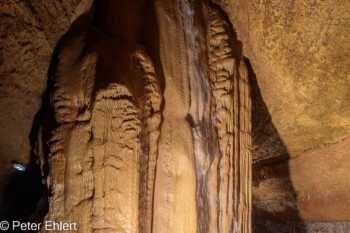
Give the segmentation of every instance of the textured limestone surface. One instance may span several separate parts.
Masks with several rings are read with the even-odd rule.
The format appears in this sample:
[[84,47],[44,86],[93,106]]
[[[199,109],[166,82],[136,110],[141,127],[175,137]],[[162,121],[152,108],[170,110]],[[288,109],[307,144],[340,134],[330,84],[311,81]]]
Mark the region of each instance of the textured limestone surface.
[[49,0],[22,1],[2,0],[0,4],[0,114],[0,160],[2,168],[0,172],[0,192],[1,196],[9,180],[11,180],[15,171],[12,165],[12,161],[15,160],[25,166],[29,166],[30,162],[30,151],[31,149],[29,137],[34,120],[35,115],[41,107],[42,97],[46,88],[47,78],[51,57],[57,43],[70,26],[72,22],[91,8],[92,1],[88,0],[65,0],[61,1]]
[[[49,148],[45,148],[46,137],[39,138],[44,143],[38,153],[43,172],[45,165],[51,166],[47,175],[46,183],[50,191],[49,200],[49,212],[45,219],[50,220],[70,222],[76,222],[79,227],[79,232],[102,232],[107,229],[114,232],[137,232],[139,228],[138,222],[140,205],[146,216],[145,223],[150,222],[147,209],[152,207],[151,199],[153,188],[152,182],[154,178],[156,142],[158,135],[157,131],[160,121],[159,111],[161,102],[160,91],[151,60],[140,48],[118,40],[106,39],[93,45],[81,59],[82,50],[86,36],[79,35],[65,40],[59,52],[56,71],[51,76],[52,81],[51,110],[58,126],[54,126],[48,143]],[[50,130],[44,121],[42,128],[43,136],[46,130]],[[149,178],[140,183],[139,170],[143,171],[142,179]],[[46,116],[47,121],[51,120],[49,111]],[[112,53],[104,53],[107,48]],[[49,155],[45,153],[45,149],[49,149]],[[140,200],[139,193],[145,198]],[[138,136],[142,130],[142,137]]]
[[328,147],[312,151],[308,151],[289,161],[290,177],[296,191],[299,205],[300,214],[301,218],[313,221],[342,221],[349,220],[350,204],[350,179],[347,178],[350,173],[350,167],[345,164],[349,164],[350,148],[350,138]]
[[[210,1],[192,0],[98,0],[94,6],[92,0],[34,0],[30,1],[4,0],[0,2],[0,138],[0,195],[8,182],[13,186],[31,188],[28,178],[17,180],[11,178],[30,176],[31,172],[15,173],[11,162],[15,160],[31,168],[31,146],[39,160],[49,209],[45,218],[53,220],[77,221],[80,232],[200,232],[319,232],[349,232],[350,202],[349,138],[350,134],[350,40],[350,2],[345,0],[295,0],[291,1],[271,0],[214,0]],[[18,210],[25,206],[15,201],[6,204]],[[253,161],[253,175],[249,173]],[[252,89],[250,102],[249,85]],[[45,197],[37,206],[45,202]]]
[[[155,188],[154,232],[251,232],[251,190],[250,186],[251,176],[250,133],[250,94],[246,67],[239,49],[239,45],[233,36],[229,23],[218,9],[205,5],[195,5],[196,1],[175,1],[169,5],[168,1],[160,0],[155,2],[160,34],[160,54],[164,72],[165,82],[164,98],[166,103],[163,112],[164,120],[161,127],[160,149]],[[200,23],[201,17],[206,24],[204,29]],[[202,12],[195,11],[196,7],[203,8]]]
[[215,0],[227,13],[243,45],[244,55],[249,58],[257,78],[262,95],[277,131],[292,157],[312,148],[323,146],[336,142],[349,136],[350,120],[349,91],[350,85],[350,61],[349,57],[350,45],[350,36],[349,1],[344,0],[336,1],[325,1],[321,0],[311,1],[305,0],[287,1],[273,0],[269,1]]
[[[243,60],[240,44],[235,38],[230,24],[219,9],[202,2],[182,0],[172,2],[157,0],[152,12],[159,34],[152,31],[148,23],[152,18],[141,17],[137,9],[131,14],[128,10],[137,5],[137,0],[127,3],[104,1],[97,4],[94,18],[89,25],[73,25],[57,47],[49,77],[49,100],[38,138],[38,156],[47,192],[49,207],[44,220],[77,222],[78,232],[110,232],[179,233],[183,232],[216,233],[224,232],[251,233],[251,106],[247,67]],[[119,26],[125,21],[134,26],[133,30]],[[109,17],[117,12],[127,12],[127,16]]]
[[[273,0],[267,1],[215,0],[226,12],[243,45],[243,53],[249,60],[256,76],[258,86],[269,117],[268,121],[261,119],[261,122],[272,122],[272,127],[258,125],[260,130],[255,139],[253,134],[254,159],[258,157],[257,170],[259,179],[265,180],[255,187],[255,203],[259,203],[263,210],[278,216],[287,217],[282,212],[298,212],[286,214],[291,218],[299,217],[303,219],[316,221],[333,220],[350,220],[348,209],[349,187],[347,181],[350,175],[342,147],[350,134],[350,108],[349,104],[350,78],[350,18],[349,1],[309,1],[305,0],[285,1]],[[288,165],[286,161],[289,157],[293,158]],[[264,140],[267,135],[275,135],[268,139]],[[334,163],[334,160],[343,162]]]

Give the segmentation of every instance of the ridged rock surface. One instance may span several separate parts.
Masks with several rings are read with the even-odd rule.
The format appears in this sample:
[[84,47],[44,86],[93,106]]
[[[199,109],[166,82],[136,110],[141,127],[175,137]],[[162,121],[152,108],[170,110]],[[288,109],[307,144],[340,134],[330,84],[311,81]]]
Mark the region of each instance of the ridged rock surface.
[[253,144],[255,164],[256,182],[254,190],[254,205],[264,217],[272,215],[280,219],[301,219],[313,221],[350,221],[350,213],[348,209],[350,197],[350,174],[348,166],[349,162],[346,150],[350,134],[350,60],[349,56],[350,50],[350,2],[345,0],[335,1],[307,0],[285,1],[273,0],[269,1],[215,0],[225,11],[243,44],[243,53],[249,60],[254,71],[259,89],[263,100],[260,104],[253,98]]
[[[163,66],[165,81],[165,88],[164,93],[165,105],[163,113],[164,119],[161,130],[160,149],[155,189],[154,232],[251,232],[251,195],[250,191],[251,173],[250,136],[250,94],[249,85],[247,81],[248,75],[238,43],[234,40],[234,36],[229,24],[219,10],[205,4],[196,6],[195,1],[176,1],[171,4],[167,1],[159,0],[156,5],[160,34],[160,53]],[[205,21],[205,29],[197,20],[202,17]],[[199,6],[203,8],[202,12],[195,11]]]
[[35,115],[40,109],[42,102],[42,98],[46,88],[47,78],[47,74],[50,64],[51,57],[55,47],[60,38],[66,33],[73,21],[91,9],[92,1],[88,0],[76,0],[72,1],[68,0],[58,1],[53,0],[45,1],[15,1],[5,0],[0,2],[0,78],[0,110],[1,114],[0,123],[0,152],[1,156],[0,161],[3,167],[0,172],[0,194],[2,195],[8,182],[12,178],[13,168],[11,162],[15,160],[29,167],[31,145],[29,137],[33,124]]
[[[147,29],[147,20],[136,12],[126,17],[136,27],[132,30],[118,27],[127,19],[120,16],[110,20],[109,16],[137,5],[137,0],[121,4],[105,1],[97,5],[94,20],[91,25],[73,25],[58,45],[54,54],[48,89],[50,97],[38,138],[38,156],[47,192],[49,207],[44,221],[50,220],[77,223],[78,232],[102,232],[178,233],[199,232],[222,233],[226,232],[251,233],[251,106],[247,67],[244,62],[240,46],[229,23],[219,8],[200,2],[183,0],[171,2],[158,0],[154,4],[153,15],[159,34],[152,33],[142,36],[141,32]],[[152,39],[158,37],[157,41],[147,42],[147,35]],[[206,24],[201,24],[196,20],[201,17]]]
[[[77,222],[79,232],[109,232],[172,233],[268,232],[348,232],[350,216],[350,172],[349,168],[350,104],[350,5],[348,1],[309,0],[282,1],[278,0],[173,0],[97,0],[56,0],[15,1],[5,0],[0,2],[0,151],[2,168],[0,172],[0,194],[4,196],[7,211],[29,216],[42,191],[38,190],[32,207],[21,197],[32,196],[21,190],[34,190],[31,181],[34,172],[41,172],[44,196],[38,208],[48,199],[47,220]],[[23,173],[15,172],[12,162],[22,163],[28,170]]]

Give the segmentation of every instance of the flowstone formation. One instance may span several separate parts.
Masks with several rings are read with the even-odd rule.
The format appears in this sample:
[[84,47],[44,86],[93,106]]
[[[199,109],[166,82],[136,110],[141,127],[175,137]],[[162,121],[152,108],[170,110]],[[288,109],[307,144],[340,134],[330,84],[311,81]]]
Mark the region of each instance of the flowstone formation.
[[[210,81],[213,92],[213,113],[216,121],[215,126],[219,143],[219,153],[221,157],[218,161],[214,160],[220,171],[218,175],[220,179],[219,190],[219,200],[228,200],[219,202],[219,213],[226,213],[219,216],[219,229],[225,232],[250,232],[251,222],[251,155],[250,150],[251,140],[250,91],[248,81],[248,72],[242,58],[233,53],[235,48],[239,47],[230,40],[233,36],[232,30],[219,11],[209,7],[209,25],[207,31],[208,54],[209,60],[209,70]],[[234,195],[230,195],[233,191]]]
[[[134,31],[112,26],[123,24],[123,20],[99,23],[104,17],[96,14],[93,25],[73,28],[62,39],[57,48],[49,79],[50,102],[40,130],[37,153],[47,189],[49,208],[45,220],[77,222],[78,233],[92,232],[189,233],[251,233],[251,140],[250,93],[247,69],[243,60],[240,46],[229,23],[219,8],[202,2],[182,0],[172,2],[157,0],[154,4],[153,12],[157,30],[140,37],[142,31],[151,29],[136,20],[147,20],[135,14]],[[136,1],[116,6],[110,2],[97,3],[96,9],[109,15],[120,8],[130,9]]]
[[[163,112],[164,120],[162,124],[159,156],[156,181],[154,223],[154,232],[250,232],[250,203],[250,133],[250,93],[244,70],[244,64],[239,65],[242,58],[237,44],[233,43],[233,35],[228,23],[219,14],[218,10],[208,5],[202,5],[203,12],[193,10],[200,8],[189,1],[177,1],[169,5],[168,1],[156,1],[156,11],[159,23],[160,39],[160,54],[163,66],[166,86],[164,92],[165,106]],[[198,19],[204,19],[206,23],[203,28]],[[233,51],[232,47],[238,49]]]
[[[45,220],[77,222],[78,232],[205,233],[209,232],[300,233],[346,233],[350,232],[350,104],[350,0],[295,0],[291,1],[267,0],[43,0],[22,1],[3,0],[0,4],[0,148],[0,221],[41,222]],[[20,165],[21,172],[13,164]]]
[[[51,193],[49,200],[50,205],[47,220],[70,222],[77,222],[80,227],[79,232],[115,232],[138,232],[140,211],[143,217],[141,223],[142,229],[150,229],[154,177],[158,135],[159,137],[161,94],[151,59],[141,48],[115,40],[103,40],[99,43],[93,45],[90,51],[81,58],[78,44],[82,36],[69,39],[69,41],[59,52],[57,68],[52,77],[53,87],[51,102],[57,126],[52,132],[49,144],[48,164],[50,168],[46,182]],[[115,47],[111,46],[111,52],[120,55],[114,58],[101,52],[114,43],[119,45]],[[99,66],[98,62],[105,59],[109,59],[109,63]],[[45,165],[45,154],[41,153],[40,163]],[[109,70],[111,74],[104,73],[104,69]],[[72,54],[72,50],[77,52]]]

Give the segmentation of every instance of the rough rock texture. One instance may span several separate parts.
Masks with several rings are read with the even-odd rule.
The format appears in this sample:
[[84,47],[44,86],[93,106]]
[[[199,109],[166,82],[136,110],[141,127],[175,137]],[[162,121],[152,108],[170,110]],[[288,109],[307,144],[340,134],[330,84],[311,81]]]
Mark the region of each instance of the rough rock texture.
[[263,221],[265,222],[256,221],[254,225],[256,226],[253,231],[257,233],[266,233],[264,232],[273,233],[277,232],[280,233],[289,233],[293,232],[300,233],[346,233],[350,231],[350,226],[349,222],[323,222],[317,223],[313,222],[309,222],[306,224],[299,222],[285,222],[283,223],[271,221]]
[[[93,45],[87,54],[81,58],[82,49],[84,45],[85,35],[81,35],[71,38],[66,38],[58,55],[57,71],[52,75],[53,89],[51,100],[52,110],[57,126],[52,132],[50,140],[48,159],[45,150],[39,153],[42,168],[48,165],[50,169],[47,175],[47,184],[50,191],[49,202],[49,212],[45,219],[54,221],[77,222],[80,232],[139,232],[139,206],[142,211],[141,232],[147,232],[146,229],[150,229],[153,191],[153,186],[158,137],[159,133],[161,96],[159,87],[151,60],[141,49],[119,40],[105,39]],[[44,123],[42,131],[48,131]],[[111,53],[105,53],[107,48]]]
[[9,182],[13,179],[14,170],[12,164],[13,160],[19,162],[28,167],[30,166],[31,145],[29,137],[34,120],[35,115],[40,108],[44,92],[46,88],[47,74],[49,67],[52,54],[58,41],[68,29],[74,20],[91,9],[92,0],[64,0],[59,2],[54,0],[44,1],[39,0],[31,1],[18,1],[2,0],[0,4],[0,90],[0,110],[1,114],[0,123],[0,159],[2,166],[0,173],[0,195],[2,196],[5,188]]
[[310,1],[304,0],[290,1],[234,1],[216,0],[228,14],[237,32],[238,38],[242,41],[245,56],[249,58],[258,80],[262,95],[271,115],[273,123],[291,155],[295,156],[308,149],[336,142],[349,136],[350,119],[348,102],[349,84],[349,62],[348,53],[350,49],[349,36],[349,1]]
[[[139,32],[148,28],[137,21],[145,20],[136,13],[128,16],[135,26],[133,30],[118,27],[127,19],[122,18],[110,19],[109,15],[124,8],[128,9],[137,2],[133,1],[121,5],[106,1],[97,5],[92,26],[74,26],[62,39],[54,55],[49,81],[50,102],[43,120],[38,142],[38,156],[47,191],[49,207],[45,220],[77,222],[78,232],[175,232],[212,232],[251,232],[251,142],[250,93],[247,69],[243,60],[240,45],[235,38],[229,23],[220,10],[201,2],[183,0],[170,3],[160,0],[155,2],[154,11],[158,26],[159,38],[159,50],[147,52],[153,49]],[[166,84],[162,93],[160,83]],[[159,58],[148,55],[156,53]],[[199,22],[200,17],[206,24]]]
[[[13,1],[5,0],[0,2],[0,113],[0,151],[3,168],[0,173],[1,195],[6,186],[4,198],[7,210],[22,213],[23,221],[27,220],[41,193],[35,161],[31,156],[31,148],[36,153],[43,178],[45,196],[38,205],[38,210],[48,198],[49,208],[45,219],[76,222],[80,232],[282,232],[349,232],[348,222],[350,218],[349,170],[348,166],[350,126],[349,96],[350,34],[349,3],[344,0],[335,1],[221,0],[204,1],[196,0],[112,0],[98,0],[93,7],[92,0],[32,1]],[[28,207],[26,200],[18,202],[26,193],[21,190],[38,190]],[[23,173],[13,173],[12,160],[23,163],[27,170]],[[249,173],[253,161],[253,174]]]
[[[232,39],[234,36],[232,29],[221,13],[217,10],[209,8],[209,24],[207,38],[210,76],[214,99],[214,107],[213,112],[216,122],[215,126],[219,139],[219,154],[222,156],[218,162],[214,160],[220,168],[220,181],[219,200],[226,199],[229,201],[219,203],[219,209],[220,213],[227,213],[222,216],[219,215],[219,229],[225,232],[249,232],[251,225],[251,155],[250,151],[251,139],[251,122],[250,111],[251,107],[249,86],[247,69],[239,50],[239,44]],[[229,194],[234,190],[234,197]],[[234,206],[234,211],[230,209]],[[234,215],[239,217],[235,219]]]
[[290,177],[295,189],[298,194],[298,200],[301,218],[313,221],[340,221],[349,220],[350,204],[350,196],[349,192],[350,188],[350,180],[346,177],[350,172],[350,168],[344,164],[349,164],[350,148],[350,139],[345,140],[322,149],[308,151],[289,161]]
[[[253,119],[259,119],[260,123],[253,122],[253,150],[255,181],[253,192],[255,210],[260,209],[259,213],[266,217],[271,215],[280,219],[301,219],[313,221],[345,221],[350,219],[348,207],[349,191],[349,173],[346,156],[346,147],[349,136],[350,122],[349,90],[350,84],[349,54],[350,50],[350,39],[349,1],[309,1],[305,0],[287,1],[272,0],[272,1],[215,0],[226,12],[243,45],[243,53],[248,58],[256,77],[263,100],[255,114],[253,108]],[[265,114],[260,114],[265,105],[267,110]],[[259,127],[254,129],[254,124]]]
[[[249,87],[246,81],[247,73],[243,62],[239,66],[242,56],[236,51],[231,51],[238,46],[228,39],[231,35],[231,28],[216,9],[204,5],[203,15],[195,11],[196,7],[193,1],[177,1],[169,5],[169,1],[156,1],[156,5],[160,34],[160,51],[164,72],[166,86],[164,91],[165,107],[163,112],[164,120],[161,131],[160,150],[156,181],[154,228],[154,232],[250,232],[250,153],[248,149],[250,145],[250,101]],[[206,63],[203,45],[203,33],[207,39],[208,63]],[[204,31],[197,20],[203,16],[207,23]]]

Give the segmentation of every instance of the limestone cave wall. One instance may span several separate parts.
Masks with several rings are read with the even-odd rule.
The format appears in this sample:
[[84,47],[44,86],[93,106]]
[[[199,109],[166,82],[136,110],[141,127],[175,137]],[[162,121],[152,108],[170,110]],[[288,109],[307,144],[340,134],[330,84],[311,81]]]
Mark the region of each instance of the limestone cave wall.
[[[0,4],[0,159],[2,166],[0,173],[0,219],[39,222],[50,220],[77,223],[78,232],[203,233],[350,232],[349,134],[350,130],[349,81],[350,24],[349,3],[345,0],[336,1],[224,0],[42,0],[22,1],[2,0]],[[21,164],[26,171],[14,171],[14,164]]]

